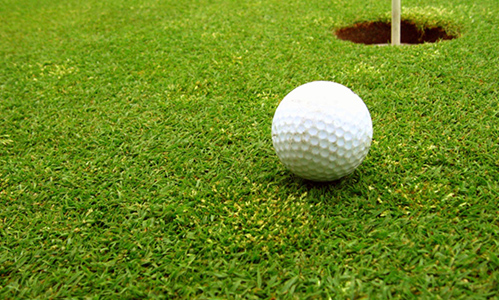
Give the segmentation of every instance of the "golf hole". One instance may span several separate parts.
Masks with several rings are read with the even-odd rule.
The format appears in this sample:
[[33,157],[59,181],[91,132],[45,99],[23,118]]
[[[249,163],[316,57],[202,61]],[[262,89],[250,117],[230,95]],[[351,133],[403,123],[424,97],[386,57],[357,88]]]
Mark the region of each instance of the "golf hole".
[[[335,31],[335,35],[340,39],[362,44],[370,45],[383,44],[387,44],[391,43],[391,22],[375,21],[372,22],[361,22],[348,27],[341,28]],[[457,37],[449,33],[442,27],[428,27],[419,26],[412,21],[402,20],[401,23],[401,44],[413,44],[434,43],[443,40],[450,40]]]

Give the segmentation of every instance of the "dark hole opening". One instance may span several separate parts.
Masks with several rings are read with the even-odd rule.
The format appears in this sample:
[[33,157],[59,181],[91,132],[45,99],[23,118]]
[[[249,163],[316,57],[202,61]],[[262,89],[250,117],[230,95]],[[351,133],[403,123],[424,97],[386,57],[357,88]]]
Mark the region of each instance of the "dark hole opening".
[[[340,39],[368,45],[377,44],[386,44],[391,43],[391,22],[373,21],[375,22],[363,22],[355,24],[349,27],[340,28],[335,32],[336,36]],[[401,44],[412,44],[433,43],[442,40],[450,40],[457,37],[448,33],[441,27],[422,28],[411,21],[402,20],[401,25]]]

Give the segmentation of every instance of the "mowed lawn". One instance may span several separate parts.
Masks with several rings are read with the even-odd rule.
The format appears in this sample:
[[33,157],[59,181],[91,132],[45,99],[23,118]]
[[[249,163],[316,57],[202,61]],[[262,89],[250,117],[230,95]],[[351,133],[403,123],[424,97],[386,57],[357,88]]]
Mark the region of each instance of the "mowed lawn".
[[[0,298],[5,299],[163,299],[499,299],[499,7],[496,0],[402,0],[402,16],[422,26],[441,26],[460,36],[454,40],[410,46],[366,46],[336,39],[333,30],[361,21],[389,20],[391,0],[288,0],[108,0],[4,0],[0,2]],[[270,133],[273,114],[280,100],[295,87],[314,80],[335,81],[349,87],[365,101],[373,119],[374,137],[368,157],[353,174],[333,183],[317,184],[301,180],[286,170],[275,155]]]

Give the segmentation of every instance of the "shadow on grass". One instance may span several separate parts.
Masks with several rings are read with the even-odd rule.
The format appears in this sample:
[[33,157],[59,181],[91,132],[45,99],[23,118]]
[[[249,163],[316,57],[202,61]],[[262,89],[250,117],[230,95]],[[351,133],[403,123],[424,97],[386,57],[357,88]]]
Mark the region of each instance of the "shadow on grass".
[[369,186],[373,184],[372,180],[373,178],[361,170],[357,169],[351,174],[337,180],[329,182],[316,182],[303,179],[295,175],[288,171],[280,172],[274,181],[281,186],[286,186],[286,191],[293,191],[297,194],[302,194],[306,192],[308,196],[308,201],[312,204],[321,202],[321,203],[330,205],[352,203],[364,202],[371,201],[369,195]]

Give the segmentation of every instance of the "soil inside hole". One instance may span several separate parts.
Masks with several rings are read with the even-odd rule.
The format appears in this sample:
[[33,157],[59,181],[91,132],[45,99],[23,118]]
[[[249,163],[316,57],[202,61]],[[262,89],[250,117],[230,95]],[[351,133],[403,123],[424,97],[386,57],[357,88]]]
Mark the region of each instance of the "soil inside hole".
[[[364,22],[355,24],[352,26],[339,29],[335,32],[336,36],[340,39],[369,45],[376,44],[387,44],[391,42],[391,22],[373,21],[375,22]],[[442,40],[450,40],[457,37],[447,33],[445,29],[441,27],[421,28],[413,22],[405,20],[402,20],[401,25],[401,44],[412,44],[433,43]]]

